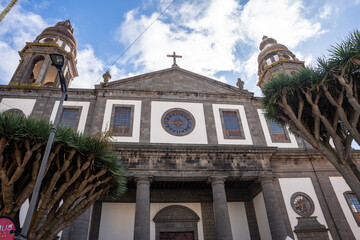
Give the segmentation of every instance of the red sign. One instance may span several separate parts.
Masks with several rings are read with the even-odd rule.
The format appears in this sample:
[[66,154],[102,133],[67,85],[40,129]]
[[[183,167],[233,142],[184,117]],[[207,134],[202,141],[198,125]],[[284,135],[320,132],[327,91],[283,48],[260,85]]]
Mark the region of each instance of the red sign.
[[12,240],[16,237],[14,235],[10,234],[11,229],[12,230],[16,230],[16,226],[15,222],[11,219],[7,217],[0,217],[0,240]]

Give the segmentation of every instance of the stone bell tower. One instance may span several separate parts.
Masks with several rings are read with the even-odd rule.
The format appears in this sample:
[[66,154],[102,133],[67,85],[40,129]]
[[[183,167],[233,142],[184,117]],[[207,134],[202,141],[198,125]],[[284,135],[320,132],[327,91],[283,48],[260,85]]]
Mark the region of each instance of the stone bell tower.
[[66,80],[67,86],[69,86],[74,77],[78,76],[76,65],[77,45],[73,34],[74,30],[69,20],[59,22],[55,25],[47,28],[32,42],[27,42],[24,48],[19,53],[21,60],[9,84],[9,85],[32,86],[55,88],[59,88],[59,77],[57,73],[57,69],[51,65],[49,54],[55,53],[64,55],[65,61],[63,68],[63,72]]
[[304,67],[304,61],[299,61],[293,53],[285,46],[277,43],[275,39],[264,36],[260,45],[260,49],[261,51],[258,57],[258,75],[259,77],[257,85],[261,88],[263,88],[264,84],[268,82],[273,76],[281,72],[289,74],[293,74],[297,71]]

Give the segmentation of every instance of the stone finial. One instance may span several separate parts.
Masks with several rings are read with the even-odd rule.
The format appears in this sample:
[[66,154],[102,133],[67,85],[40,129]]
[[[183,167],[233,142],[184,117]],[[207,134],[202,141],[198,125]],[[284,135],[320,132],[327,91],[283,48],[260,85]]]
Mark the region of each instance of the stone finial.
[[239,90],[243,90],[244,88],[244,83],[239,77],[237,80],[236,86],[238,86]]
[[111,80],[111,76],[109,72],[110,71],[106,71],[106,73],[102,75],[103,78],[105,83],[109,82],[110,78]]
[[277,41],[273,38],[270,37],[270,39],[268,36],[264,35],[262,39],[262,43],[261,41],[259,48],[261,50],[263,50],[266,45],[275,44],[277,44]]

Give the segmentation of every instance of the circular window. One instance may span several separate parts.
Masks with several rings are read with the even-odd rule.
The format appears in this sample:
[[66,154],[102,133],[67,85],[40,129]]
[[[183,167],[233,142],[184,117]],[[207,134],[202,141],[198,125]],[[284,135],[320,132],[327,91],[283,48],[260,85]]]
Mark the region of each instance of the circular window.
[[162,125],[165,130],[169,133],[176,136],[184,136],[190,133],[191,133],[195,126],[195,120],[191,113],[183,109],[171,109],[169,110],[163,114],[162,119]]
[[298,193],[294,193],[291,198],[291,205],[294,211],[301,216],[307,217],[312,215],[314,211],[314,204],[311,198],[307,194],[300,192],[296,192]]

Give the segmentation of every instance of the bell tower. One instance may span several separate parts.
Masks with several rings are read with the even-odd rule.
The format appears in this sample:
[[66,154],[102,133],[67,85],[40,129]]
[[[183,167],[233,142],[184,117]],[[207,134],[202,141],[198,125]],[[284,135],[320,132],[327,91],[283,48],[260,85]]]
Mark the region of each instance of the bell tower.
[[33,86],[55,88],[59,88],[60,84],[56,68],[51,65],[49,54],[55,53],[64,55],[65,61],[62,69],[66,80],[67,86],[70,86],[71,82],[78,74],[76,65],[77,45],[73,34],[74,30],[69,20],[59,22],[55,25],[47,28],[32,42],[27,42],[24,48],[19,53],[21,59],[17,68],[9,84],[10,85],[19,86]]
[[258,75],[259,77],[257,85],[261,88],[263,88],[264,84],[268,82],[273,76],[281,72],[289,74],[293,74],[297,71],[304,67],[304,61],[299,61],[293,53],[285,46],[277,43],[275,39],[264,36],[260,45],[260,49],[261,51],[258,57]]

